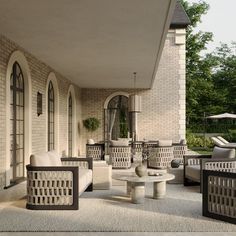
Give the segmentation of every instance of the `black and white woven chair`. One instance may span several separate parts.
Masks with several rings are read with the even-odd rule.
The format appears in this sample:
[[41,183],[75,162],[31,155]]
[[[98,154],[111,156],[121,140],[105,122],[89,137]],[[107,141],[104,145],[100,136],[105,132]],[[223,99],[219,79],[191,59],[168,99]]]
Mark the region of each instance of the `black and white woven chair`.
[[34,210],[76,210],[79,206],[79,196],[85,191],[93,191],[93,165],[92,158],[60,158],[58,154],[54,151],[49,152],[38,155],[31,155],[30,160],[30,164],[26,166],[27,170],[27,201],[26,208]]

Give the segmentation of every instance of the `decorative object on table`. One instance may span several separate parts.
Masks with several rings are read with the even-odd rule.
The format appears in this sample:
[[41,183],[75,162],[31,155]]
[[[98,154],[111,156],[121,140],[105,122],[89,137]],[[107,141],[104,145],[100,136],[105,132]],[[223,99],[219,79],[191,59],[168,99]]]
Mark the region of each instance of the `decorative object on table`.
[[171,167],[174,168],[178,168],[180,165],[180,160],[172,160],[171,163]]
[[162,176],[163,174],[157,172],[151,171],[149,171],[148,174],[148,176]]
[[136,166],[135,171],[136,175],[140,177],[146,176],[147,174],[147,168],[142,164],[138,164],[140,165]]
[[87,142],[87,144],[91,145],[95,144],[94,140],[92,139],[88,139]]
[[86,129],[90,132],[92,132],[98,129],[100,125],[100,121],[96,118],[94,117],[90,117],[88,118],[84,120],[83,119],[83,124]]

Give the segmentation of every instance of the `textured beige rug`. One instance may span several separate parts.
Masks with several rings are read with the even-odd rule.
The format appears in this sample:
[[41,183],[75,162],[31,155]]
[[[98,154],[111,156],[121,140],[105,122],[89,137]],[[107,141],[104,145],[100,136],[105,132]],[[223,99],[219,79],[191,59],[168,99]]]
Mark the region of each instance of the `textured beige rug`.
[[116,231],[153,232],[157,231],[162,232],[180,231],[185,232],[191,231],[218,232],[236,232],[236,225],[226,223],[208,218],[202,216],[201,194],[199,192],[199,187],[184,187],[180,185],[167,184],[167,195],[165,199],[161,200],[156,200],[152,199],[152,187],[147,185],[145,203],[140,205],[131,204],[129,198],[125,196],[125,186],[114,186],[112,190],[87,192],[82,195],[80,199],[80,209],[77,211],[34,211],[25,209],[25,182],[10,189],[6,190],[0,192],[0,231],[103,231]]

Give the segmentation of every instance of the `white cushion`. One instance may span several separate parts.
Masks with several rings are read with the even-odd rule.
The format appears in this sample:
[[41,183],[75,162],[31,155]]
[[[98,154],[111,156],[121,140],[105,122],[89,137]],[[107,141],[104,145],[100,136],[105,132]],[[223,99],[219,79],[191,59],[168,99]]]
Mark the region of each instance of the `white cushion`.
[[33,166],[62,166],[61,160],[59,155],[55,150],[44,153],[35,155],[31,155],[30,158],[30,165]]
[[187,178],[200,182],[200,165],[187,165],[185,168],[185,174]]
[[88,139],[87,142],[87,144],[95,144],[94,140],[92,139]]
[[161,148],[162,145],[163,147],[166,146],[172,146],[172,140],[160,140],[159,139],[158,144]]
[[106,161],[100,160],[102,161],[93,161],[93,167],[107,166],[108,165]]
[[125,140],[113,140],[109,141],[111,142],[111,146],[129,146],[129,140],[127,139]]
[[79,195],[81,195],[92,182],[93,174],[91,169],[85,169],[81,168],[80,170],[79,168],[79,174],[78,178],[79,184]]
[[226,144],[230,143],[222,137],[221,136],[217,136],[218,139],[222,142]]
[[233,148],[223,148],[215,146],[213,150],[212,156],[213,160],[215,158],[235,158],[235,149]]
[[43,153],[41,154],[36,155],[32,154],[30,157],[30,165],[33,166],[50,166],[50,161],[47,153]]

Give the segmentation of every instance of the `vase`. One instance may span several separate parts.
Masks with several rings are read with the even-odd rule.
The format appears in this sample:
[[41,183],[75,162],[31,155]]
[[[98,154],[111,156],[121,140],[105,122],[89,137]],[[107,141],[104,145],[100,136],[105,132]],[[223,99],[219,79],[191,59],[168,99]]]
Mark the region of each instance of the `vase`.
[[147,169],[144,165],[140,164],[141,165],[136,166],[135,171],[136,175],[140,177],[146,176],[147,174]]

